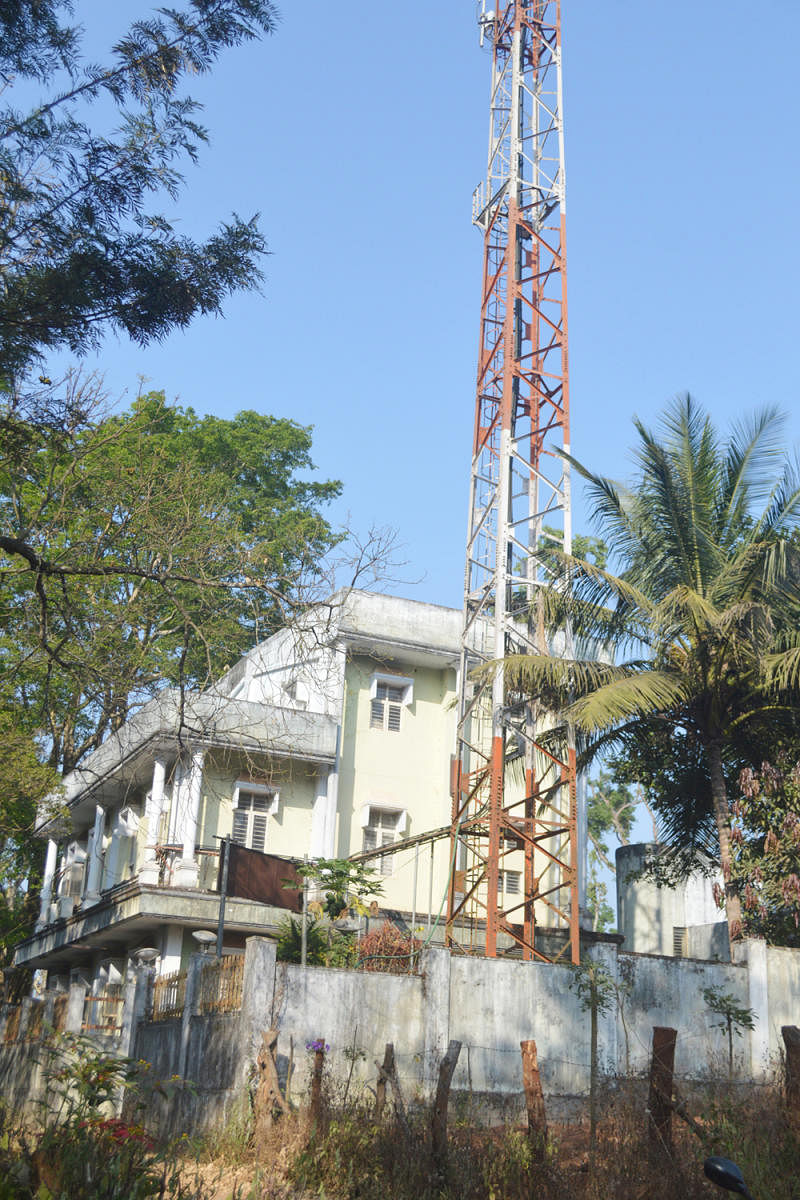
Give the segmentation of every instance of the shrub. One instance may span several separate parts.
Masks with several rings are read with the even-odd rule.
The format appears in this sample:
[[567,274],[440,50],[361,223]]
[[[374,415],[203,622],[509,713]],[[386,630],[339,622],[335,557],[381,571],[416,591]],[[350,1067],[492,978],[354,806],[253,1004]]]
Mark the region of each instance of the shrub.
[[358,969],[369,971],[403,973],[413,969],[415,957],[423,944],[411,935],[400,930],[394,923],[387,921],[380,927],[371,931],[362,938],[358,944]]

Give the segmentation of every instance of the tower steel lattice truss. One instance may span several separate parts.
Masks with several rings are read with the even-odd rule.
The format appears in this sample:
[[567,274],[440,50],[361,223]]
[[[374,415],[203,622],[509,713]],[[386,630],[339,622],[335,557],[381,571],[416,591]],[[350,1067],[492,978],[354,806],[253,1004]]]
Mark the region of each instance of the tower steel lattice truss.
[[[447,941],[493,956],[515,950],[528,960],[564,957],[579,961],[577,807],[574,745],[553,754],[539,740],[549,718],[534,699],[510,691],[502,668],[474,675],[480,665],[517,653],[572,654],[570,630],[545,630],[537,599],[548,582],[547,561],[537,554],[544,538],[554,537],[571,553],[569,466],[557,451],[570,450],[560,0],[533,0],[527,3],[483,0],[479,23],[482,43],[489,42],[492,54],[491,113],[487,179],[475,192],[473,218],[484,234],[484,267],[466,564],[457,751],[453,764],[452,859]],[[560,927],[561,938],[535,938],[537,926]]]

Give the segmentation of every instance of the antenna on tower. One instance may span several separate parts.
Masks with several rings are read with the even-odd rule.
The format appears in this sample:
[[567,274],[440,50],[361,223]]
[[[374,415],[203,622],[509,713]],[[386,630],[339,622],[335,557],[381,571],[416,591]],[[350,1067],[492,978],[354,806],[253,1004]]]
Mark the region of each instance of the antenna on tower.
[[579,959],[578,820],[574,739],[557,752],[541,738],[550,717],[534,697],[518,694],[507,682],[502,662],[510,654],[572,654],[571,629],[546,629],[540,600],[550,581],[542,544],[554,538],[567,554],[571,552],[570,466],[561,453],[570,449],[560,0],[481,0],[477,10],[481,44],[489,42],[492,54],[489,151],[486,178],[474,194],[473,217],[484,237],[484,261],[466,559],[457,743],[452,776],[452,861],[447,930],[448,944],[493,955],[513,953],[529,960]]

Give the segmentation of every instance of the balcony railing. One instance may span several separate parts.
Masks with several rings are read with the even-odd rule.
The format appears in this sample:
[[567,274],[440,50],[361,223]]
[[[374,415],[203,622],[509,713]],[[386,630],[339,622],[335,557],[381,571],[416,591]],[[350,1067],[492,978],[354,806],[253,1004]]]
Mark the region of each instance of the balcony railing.
[[[219,859],[219,852],[217,848],[196,847],[195,856],[198,863],[198,890],[217,891]],[[159,885],[167,887],[172,886],[176,868],[183,859],[183,845],[163,844],[156,847],[156,858],[159,864]]]

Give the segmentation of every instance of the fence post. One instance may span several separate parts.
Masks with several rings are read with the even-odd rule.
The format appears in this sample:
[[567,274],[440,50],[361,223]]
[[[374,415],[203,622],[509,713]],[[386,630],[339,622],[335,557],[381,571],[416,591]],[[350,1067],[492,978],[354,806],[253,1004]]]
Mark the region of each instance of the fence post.
[[531,1039],[520,1042],[523,1068],[523,1084],[526,1100],[528,1127],[528,1134],[535,1159],[540,1162],[544,1157],[547,1139],[546,1111],[538,1065],[536,1042]]
[[253,936],[246,939],[245,959],[243,974],[240,1019],[238,1086],[243,1089],[247,1086],[250,1067],[255,1066],[264,1030],[279,1026],[279,1014],[273,1012],[276,969],[276,943],[270,939]]
[[[310,1112],[312,1121],[316,1124],[320,1118],[321,1112],[322,1090],[322,1082],[325,1054],[324,1049],[317,1048],[314,1052],[314,1060],[312,1072],[310,1098]],[[319,1039],[323,1044],[325,1039]]]
[[77,981],[71,983],[69,988],[67,1008],[64,1025],[65,1032],[80,1033],[83,1025],[84,1006],[87,989],[86,983]]
[[374,1113],[374,1119],[377,1124],[381,1121],[386,1099],[386,1086],[393,1068],[394,1058],[393,1043],[386,1043],[383,1064],[375,1063],[378,1070],[378,1079],[376,1087],[376,1097]]
[[440,1173],[445,1172],[447,1160],[447,1114],[450,1086],[460,1052],[462,1043],[457,1040],[451,1040],[439,1067],[437,1088],[432,1117],[432,1144],[434,1161]]
[[24,996],[21,1001],[21,1008],[19,1028],[19,1041],[27,1041],[28,1028],[30,1021],[32,1008],[34,1003],[33,999],[29,996]]
[[180,1045],[177,1069],[177,1074],[183,1079],[186,1075],[191,1027],[191,1019],[196,1013],[200,989],[200,982],[207,957],[201,953],[194,953],[190,958],[187,970],[183,1012],[182,1016]]
[[785,1093],[789,1119],[793,1125],[800,1127],[800,1029],[796,1026],[782,1026],[781,1031],[785,1047],[786,1063],[786,1082]]
[[132,964],[129,968],[125,986],[122,1019],[122,1032],[120,1040],[120,1053],[124,1056],[132,1055],[138,1026],[146,1017],[153,967],[145,963]]
[[672,1153],[672,1099],[675,1049],[677,1034],[676,1030],[666,1027],[653,1027],[653,1037],[648,1106],[649,1126],[649,1140],[652,1151]]

